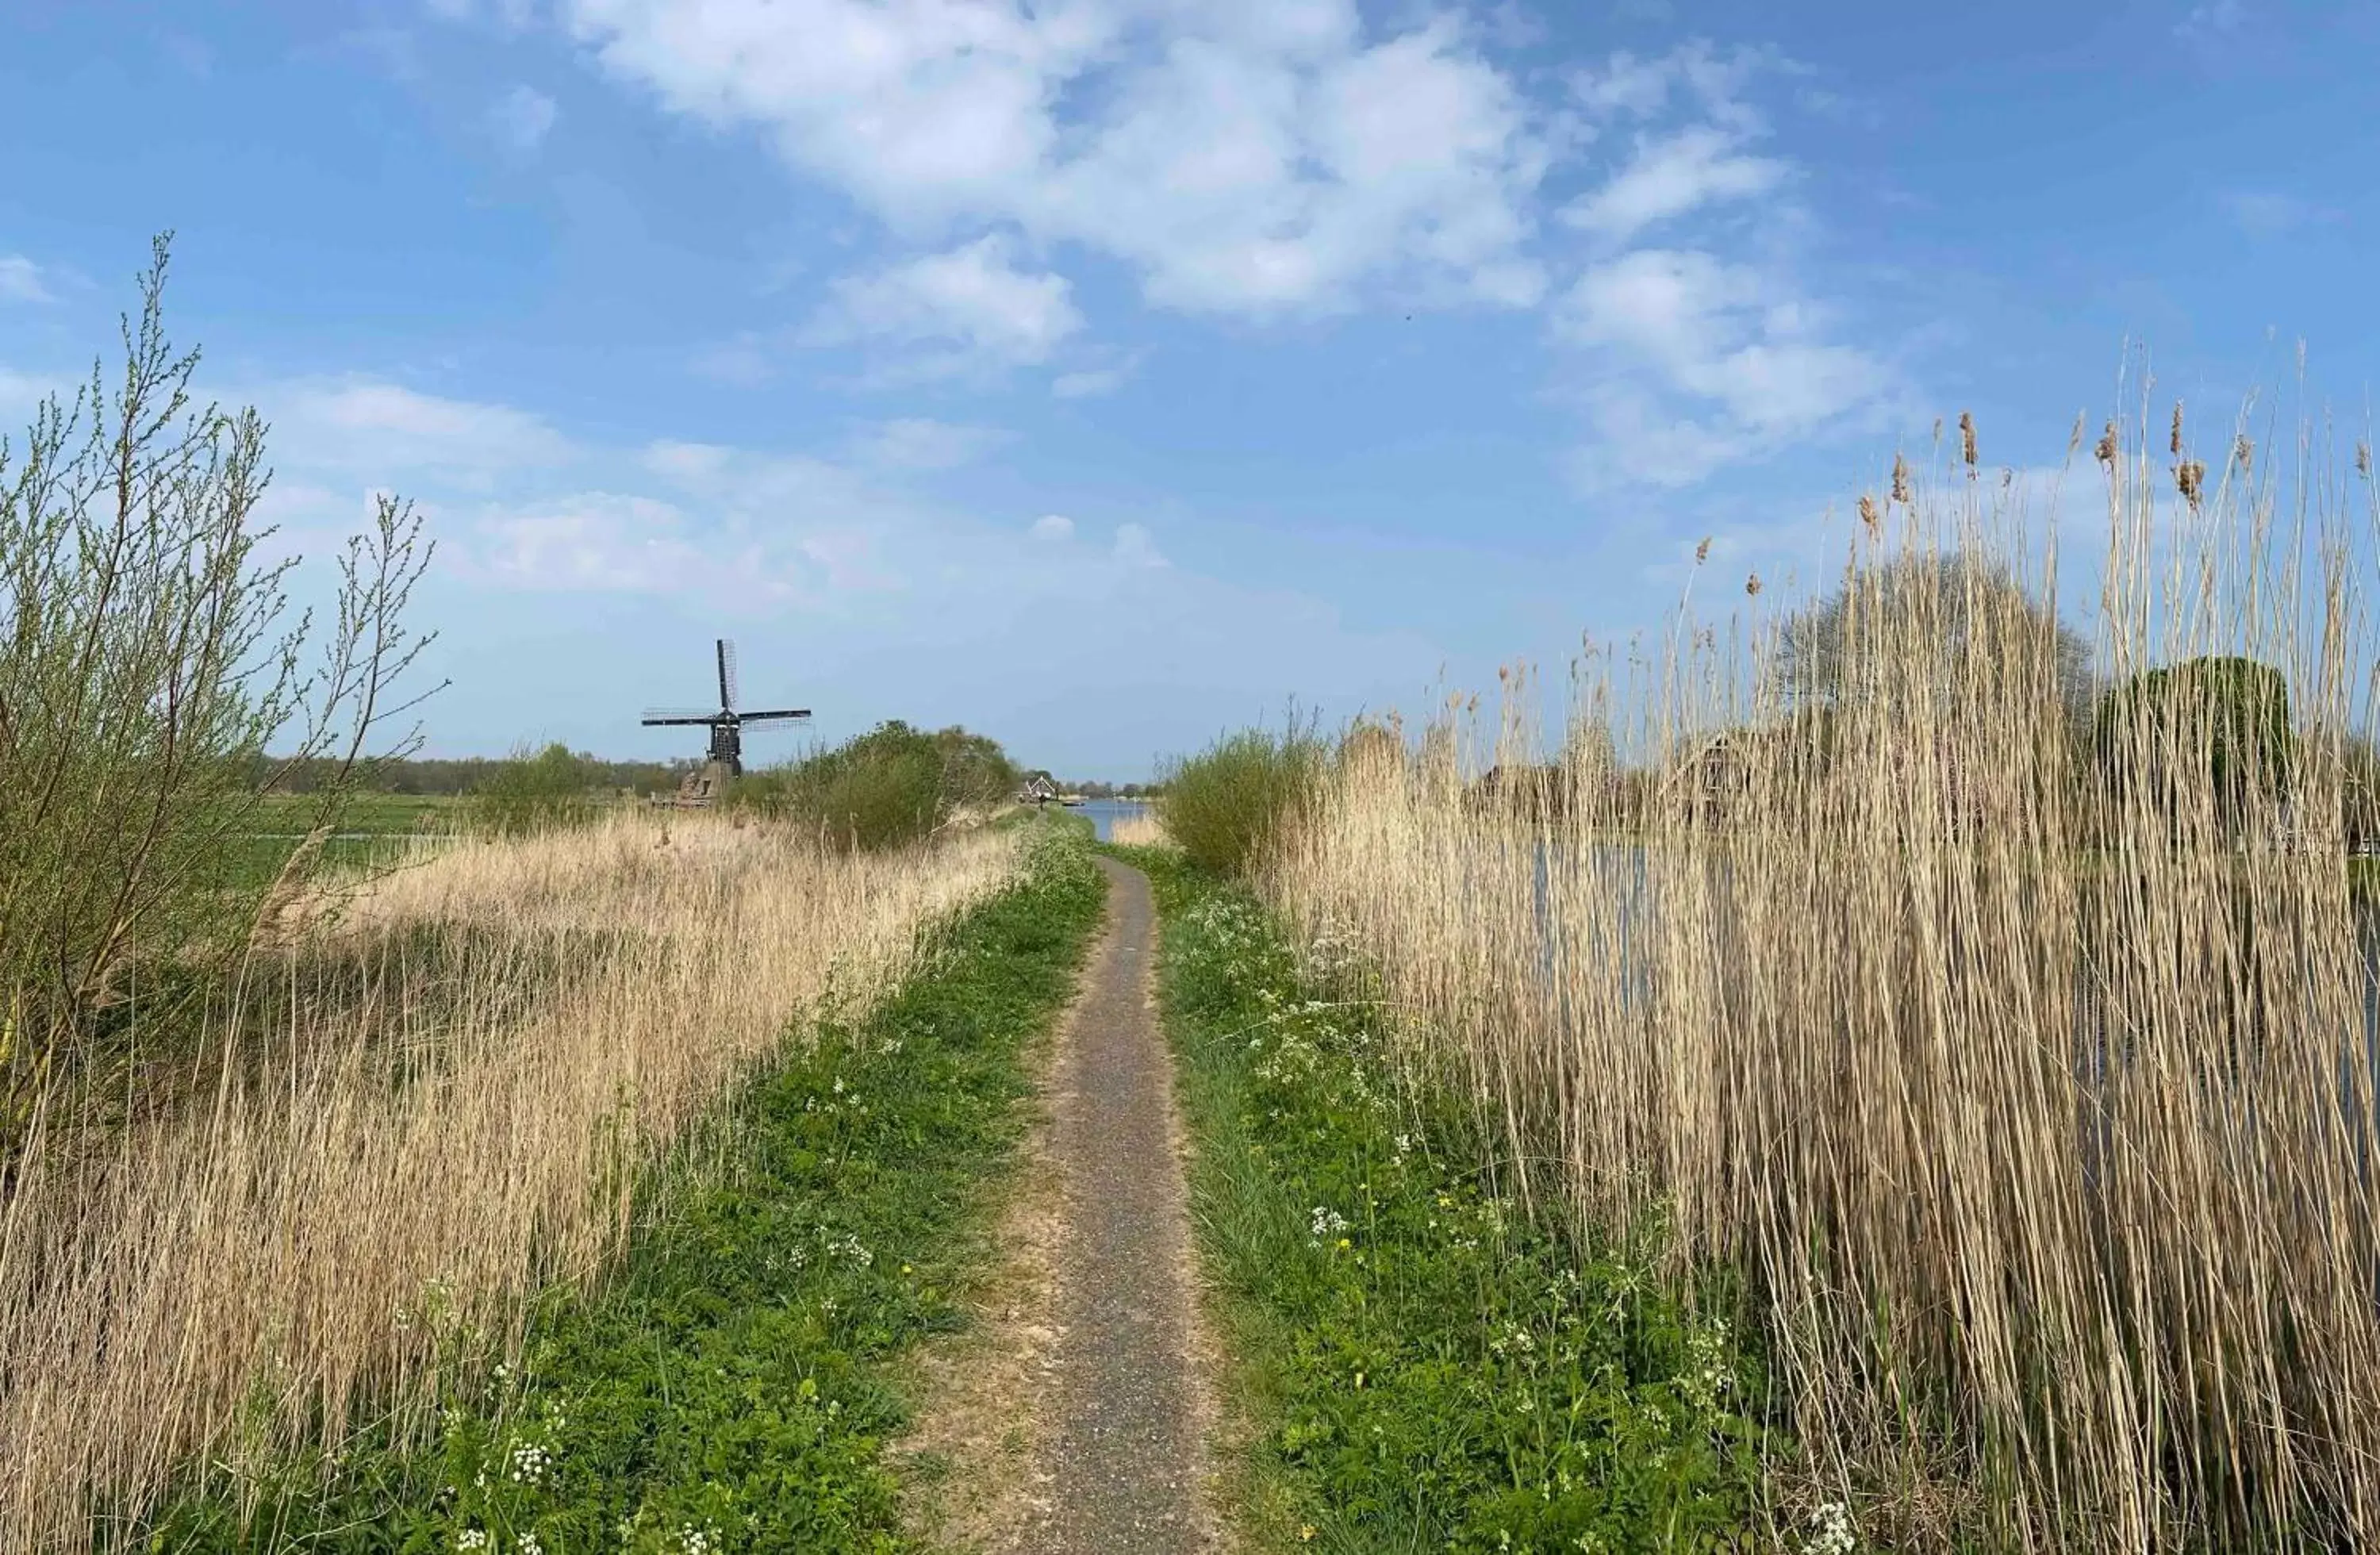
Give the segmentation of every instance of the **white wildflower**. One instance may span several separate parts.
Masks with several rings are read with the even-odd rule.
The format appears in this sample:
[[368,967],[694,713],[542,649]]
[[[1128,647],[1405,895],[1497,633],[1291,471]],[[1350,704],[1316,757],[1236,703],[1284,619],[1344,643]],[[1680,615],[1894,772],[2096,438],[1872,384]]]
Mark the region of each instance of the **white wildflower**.
[[543,1447],[533,1444],[522,1444],[515,1448],[510,1455],[509,1478],[516,1484],[540,1484],[551,1472],[553,1461],[551,1453]]
[[1850,1555],[1858,1546],[1856,1530],[1848,1504],[1831,1500],[1818,1508],[1814,1519],[1814,1537],[1803,1546],[1804,1555]]

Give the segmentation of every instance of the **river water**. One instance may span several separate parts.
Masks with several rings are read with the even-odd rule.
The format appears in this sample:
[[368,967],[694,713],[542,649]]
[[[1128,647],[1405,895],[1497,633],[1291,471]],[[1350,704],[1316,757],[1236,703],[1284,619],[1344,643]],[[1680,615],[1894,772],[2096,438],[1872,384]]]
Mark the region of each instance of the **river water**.
[[1147,802],[1139,800],[1110,799],[1087,801],[1075,811],[1093,820],[1098,839],[1103,841],[1111,840],[1113,827],[1118,820],[1137,817],[1148,813],[1149,807]]

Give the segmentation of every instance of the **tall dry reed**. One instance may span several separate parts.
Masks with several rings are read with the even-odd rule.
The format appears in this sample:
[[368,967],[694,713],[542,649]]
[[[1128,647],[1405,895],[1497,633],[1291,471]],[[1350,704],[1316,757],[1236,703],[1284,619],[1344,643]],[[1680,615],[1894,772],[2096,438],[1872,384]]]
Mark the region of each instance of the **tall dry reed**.
[[96,1511],[138,1511],[196,1461],[238,1477],[298,1443],[336,1445],[365,1417],[416,1422],[433,1373],[464,1348],[483,1361],[516,1341],[524,1299],[547,1282],[587,1276],[613,1251],[629,1221],[636,1167],[677,1138],[807,1013],[862,1010],[910,971],[923,927],[998,888],[1014,870],[1014,840],[987,833],[895,856],[834,856],[782,831],[704,817],[623,815],[589,831],[469,844],[372,885],[341,913],[280,940],[286,1000],[263,1057],[223,1042],[183,1105],[88,1139],[55,1124],[19,1164],[0,1215],[0,1549],[80,1549]]
[[[1664,650],[1586,669],[1562,760],[1536,764],[1525,694],[1469,769],[1498,761],[1492,783],[1351,741],[1310,823],[1273,858],[1268,887],[1307,934],[1357,946],[1412,1021],[1412,1061],[1466,1088],[1509,1139],[1509,1169],[1534,1201],[1606,1226],[1666,1216],[1676,1258],[1738,1268],[1770,1337],[1800,1452],[1784,1484],[1852,1504],[1871,1535],[1927,1546],[1963,1531],[2029,1548],[2117,1549],[2380,1542],[2380,1311],[2375,1310],[2373,981],[2339,822],[2342,734],[2359,719],[2374,657],[2350,563],[2370,560],[2371,471],[2325,479],[2309,446],[2258,453],[2243,431],[2216,469],[2189,458],[2177,424],[2168,464],[2110,431],[2065,506],[2105,513],[2077,525],[1973,462],[1972,430],[1931,496],[1899,467],[1888,495],[1866,498],[1829,601],[1797,613],[1761,600],[1722,629],[1682,617]],[[2060,638],[2056,534],[2096,531],[2095,645]],[[2255,674],[2218,667],[2145,684],[2139,672],[2218,654],[2273,665],[2292,699],[2277,751]],[[2076,683],[2092,666],[2119,695],[2093,703]]]
[[1171,841],[1160,809],[1145,808],[1116,817],[1111,824],[1111,840],[1117,844],[1132,846],[1162,846]]

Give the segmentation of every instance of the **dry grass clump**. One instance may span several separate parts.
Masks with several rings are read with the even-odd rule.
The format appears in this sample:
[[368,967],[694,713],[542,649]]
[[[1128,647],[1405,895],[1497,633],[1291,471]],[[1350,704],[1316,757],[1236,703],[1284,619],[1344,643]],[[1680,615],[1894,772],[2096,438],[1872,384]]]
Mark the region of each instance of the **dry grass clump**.
[[[1961,1531],[2038,1549],[2380,1542],[2380,1309],[2375,1309],[2373,974],[2339,823],[2343,735],[2361,716],[2374,650],[2349,575],[2346,523],[2372,506],[2371,483],[2277,485],[2241,436],[2220,469],[2101,444],[2107,540],[2088,671],[2122,694],[2095,699],[2052,613],[2057,565],[2012,487],[1973,471],[1973,426],[1962,421],[1949,498],[1928,498],[1897,468],[1890,499],[1863,503],[1849,566],[1828,603],[1795,616],[1752,614],[1720,635],[1682,621],[1670,654],[1586,676],[1589,731],[1553,766],[1528,763],[1531,714],[1507,717],[1496,785],[1464,785],[1396,750],[1342,754],[1309,821],[1271,860],[1269,888],[1309,933],[1359,945],[1415,1025],[1413,1060],[1465,1087],[1503,1127],[1525,1190],[1605,1225],[1666,1213],[1679,1259],[1732,1262],[1764,1309],[1802,1453],[1787,1478],[1853,1509],[1867,1534],[1932,1545]],[[2263,671],[2216,655],[2261,660],[2290,699],[2276,726]],[[1525,770],[1551,796],[1501,803]]]
[[622,814],[587,831],[469,844],[384,880],[285,941],[278,983],[287,1000],[261,1061],[253,1039],[217,1041],[183,1105],[90,1137],[54,1121],[17,1163],[0,1214],[0,1549],[81,1548],[95,1510],[138,1511],[194,1461],[237,1477],[297,1443],[339,1444],[364,1411],[390,1410],[407,1429],[438,1367],[499,1355],[516,1339],[524,1298],[548,1282],[587,1276],[613,1248],[628,1221],[635,1167],[684,1132],[805,1013],[862,1010],[910,971],[922,929],[1013,878],[1015,838],[979,832],[930,850],[840,856],[779,829],[704,817]]
[[1111,823],[1110,840],[1118,844],[1131,846],[1166,846],[1171,841],[1160,809],[1152,808],[1145,808],[1127,814],[1118,815]]

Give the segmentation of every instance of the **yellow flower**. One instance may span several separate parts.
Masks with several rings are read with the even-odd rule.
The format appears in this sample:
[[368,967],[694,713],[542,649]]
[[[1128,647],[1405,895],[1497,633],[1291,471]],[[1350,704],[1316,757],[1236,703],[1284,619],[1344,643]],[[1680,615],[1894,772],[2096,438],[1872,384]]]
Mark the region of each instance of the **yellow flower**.
[[1308,1524],[1302,1526],[1300,1530],[1300,1537],[1302,1541],[1311,1541],[1316,1536],[1317,1530],[1314,1525]]

